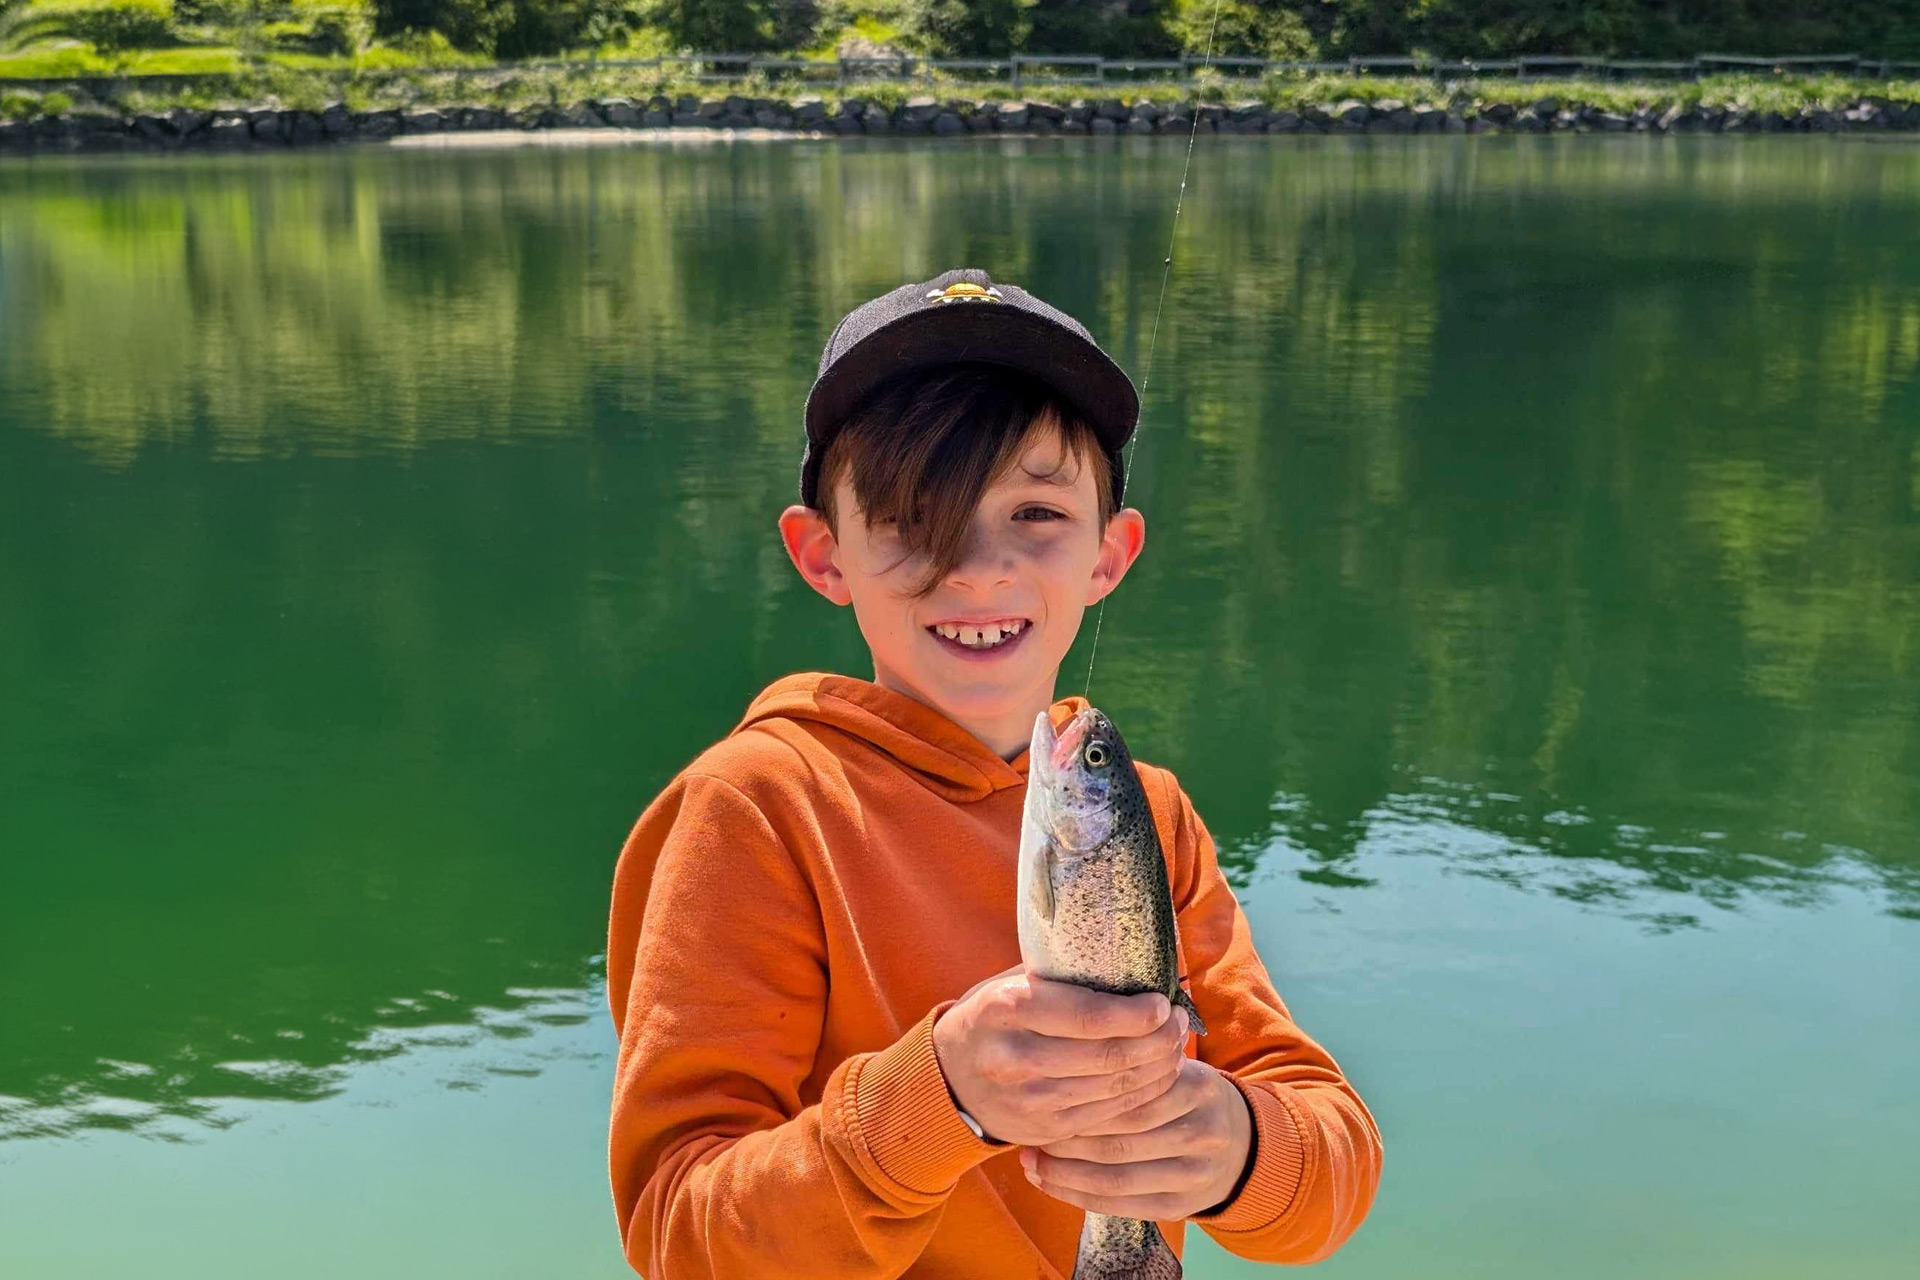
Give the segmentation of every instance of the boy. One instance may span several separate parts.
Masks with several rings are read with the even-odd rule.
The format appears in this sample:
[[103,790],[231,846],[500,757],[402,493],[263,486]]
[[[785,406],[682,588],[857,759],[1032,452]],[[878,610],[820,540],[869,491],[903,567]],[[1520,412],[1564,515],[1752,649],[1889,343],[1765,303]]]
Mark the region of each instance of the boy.
[[615,871],[607,957],[610,1005],[621,1039],[610,1126],[611,1183],[629,1262],[649,1280],[782,1277],[1070,1277],[1084,1210],[1155,1220],[1177,1254],[1188,1218],[1246,1259],[1305,1263],[1331,1254],[1365,1217],[1377,1185],[1382,1149],[1374,1120],[1330,1056],[1295,1026],[1265,973],[1206,830],[1170,773],[1141,764],[1176,902],[1182,973],[1211,1034],[1196,1042],[1161,994],[1109,995],[1024,974],[1019,962],[1014,893],[1028,742],[1038,712],[1064,723],[1086,700],[1053,700],[1058,668],[1087,608],[1116,587],[1144,544],[1143,516],[1121,506],[1123,446],[1139,414],[1133,384],[1077,322],[1021,290],[967,268],[895,290],[849,313],[830,335],[807,405],[801,500],[778,521],[784,548],[804,580],[836,605],[850,605],[874,659],[872,681],[812,672],[779,679],[752,702],[739,726],[679,774],[638,820]]

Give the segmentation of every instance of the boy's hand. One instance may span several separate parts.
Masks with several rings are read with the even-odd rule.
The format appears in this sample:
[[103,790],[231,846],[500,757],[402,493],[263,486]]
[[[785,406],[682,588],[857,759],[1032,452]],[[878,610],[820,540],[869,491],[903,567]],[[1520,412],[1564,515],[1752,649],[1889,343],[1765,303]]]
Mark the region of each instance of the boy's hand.
[[1082,1129],[1079,1135],[1021,1152],[1019,1158],[1033,1184],[1058,1199],[1093,1212],[1154,1221],[1177,1221],[1218,1207],[1231,1195],[1250,1154],[1253,1124],[1244,1096],[1225,1074],[1198,1060],[1184,1059],[1177,1081],[1160,1096],[1132,1111]]
[[1036,1146],[1069,1138],[1132,1112],[1161,1096],[1181,1073],[1188,1018],[1157,993],[1119,996],[1012,970],[979,983],[934,1022],[933,1037],[936,1056],[954,1099],[994,1140]]

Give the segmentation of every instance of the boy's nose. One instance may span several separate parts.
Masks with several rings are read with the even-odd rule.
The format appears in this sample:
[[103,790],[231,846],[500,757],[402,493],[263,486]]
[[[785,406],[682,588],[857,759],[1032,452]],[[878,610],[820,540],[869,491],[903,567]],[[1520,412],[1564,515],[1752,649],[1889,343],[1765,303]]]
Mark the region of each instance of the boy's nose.
[[1014,560],[1009,549],[996,544],[995,540],[976,530],[969,533],[961,556],[948,576],[950,584],[980,590],[1012,585]]

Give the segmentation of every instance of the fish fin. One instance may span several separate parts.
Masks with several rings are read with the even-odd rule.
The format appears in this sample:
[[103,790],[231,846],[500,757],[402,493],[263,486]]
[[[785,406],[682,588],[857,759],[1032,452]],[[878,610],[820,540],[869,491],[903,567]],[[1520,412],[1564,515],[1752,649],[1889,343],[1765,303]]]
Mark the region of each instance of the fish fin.
[[1197,1035],[1205,1036],[1207,1032],[1206,1026],[1188,992],[1183,988],[1176,987],[1172,1002],[1177,1007],[1184,1008],[1189,1016],[1189,1029]]
[[1084,1229],[1072,1280],[1181,1280],[1183,1273],[1181,1262],[1164,1239],[1156,1224],[1147,1221],[1143,1239],[1128,1248],[1101,1248]]
[[1037,877],[1036,884],[1037,905],[1042,919],[1051,926],[1055,911],[1055,898],[1052,882],[1052,873],[1053,861],[1051,844],[1049,845],[1043,859],[1041,874]]

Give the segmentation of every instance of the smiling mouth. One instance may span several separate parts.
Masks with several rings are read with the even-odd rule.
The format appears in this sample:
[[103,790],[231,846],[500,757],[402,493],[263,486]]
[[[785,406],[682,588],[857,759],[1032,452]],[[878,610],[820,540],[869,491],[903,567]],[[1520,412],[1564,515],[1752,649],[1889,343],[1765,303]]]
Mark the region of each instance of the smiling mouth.
[[982,624],[940,623],[925,628],[929,633],[974,650],[990,650],[1009,643],[1021,634],[1031,625],[1029,620],[1021,618],[1010,618]]

